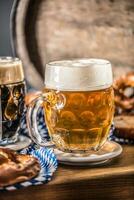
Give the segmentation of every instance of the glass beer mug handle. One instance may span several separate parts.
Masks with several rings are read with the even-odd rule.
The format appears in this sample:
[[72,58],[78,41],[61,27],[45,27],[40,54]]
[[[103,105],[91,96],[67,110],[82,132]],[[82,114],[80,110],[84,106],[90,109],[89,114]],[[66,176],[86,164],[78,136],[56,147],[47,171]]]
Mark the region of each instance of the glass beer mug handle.
[[57,91],[58,92],[52,92],[44,93],[40,95],[29,104],[26,119],[27,117],[27,123],[29,134],[31,138],[34,142],[40,146],[51,147],[55,145],[50,141],[50,142],[43,138],[38,130],[37,119],[37,113],[43,102],[47,102],[53,107],[58,110],[62,109],[64,106],[66,102],[66,100],[63,94]]
[[31,138],[37,145],[42,146],[48,147],[52,147],[53,145],[51,141],[50,142],[45,139],[43,139],[39,131],[38,132],[37,117],[37,113],[39,109],[44,101],[47,101],[47,92],[46,95],[42,95],[42,94],[35,99],[30,103],[28,107],[27,114],[26,119],[27,117],[27,123],[29,135]]

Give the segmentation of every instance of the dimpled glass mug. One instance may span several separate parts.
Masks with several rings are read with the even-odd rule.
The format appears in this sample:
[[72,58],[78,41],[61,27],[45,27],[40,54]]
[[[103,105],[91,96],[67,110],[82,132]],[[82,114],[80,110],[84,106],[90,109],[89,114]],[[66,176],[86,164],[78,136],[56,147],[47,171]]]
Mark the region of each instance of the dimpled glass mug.
[[24,109],[24,102],[26,90],[25,83],[23,68],[21,60],[19,58],[7,57],[0,57],[0,145],[4,146],[5,145],[12,144],[17,142],[19,138],[18,130],[19,128],[20,122]]
[[[98,59],[77,59],[73,60],[67,60],[51,62],[46,65],[45,78],[45,85],[41,95],[34,100],[29,106],[28,110],[27,119],[29,130],[30,135],[34,142],[41,146],[48,146],[53,144],[58,149],[64,152],[82,153],[99,150],[106,141],[108,136],[110,127],[113,119],[114,105],[114,95],[112,85],[113,81],[112,74],[112,68],[110,62],[106,60]],[[36,119],[37,111],[42,104],[44,110],[45,116],[45,120],[51,140],[51,142],[48,142],[43,139],[38,131],[37,123]]]

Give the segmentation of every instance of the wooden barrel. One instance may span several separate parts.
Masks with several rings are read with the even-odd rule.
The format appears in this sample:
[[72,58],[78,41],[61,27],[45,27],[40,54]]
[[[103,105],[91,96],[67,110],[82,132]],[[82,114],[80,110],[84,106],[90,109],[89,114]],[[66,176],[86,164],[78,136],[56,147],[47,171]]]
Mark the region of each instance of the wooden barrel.
[[113,65],[116,72],[117,66],[122,67],[122,71],[124,71],[124,67],[128,68],[134,66],[134,7],[133,0],[79,0],[17,0],[14,4],[11,17],[11,29],[12,45],[14,50],[14,54],[22,59],[24,66],[27,80],[36,88],[41,88],[43,84],[45,66],[46,62],[54,60],[73,58],[90,57],[104,58],[110,60],[113,64]]

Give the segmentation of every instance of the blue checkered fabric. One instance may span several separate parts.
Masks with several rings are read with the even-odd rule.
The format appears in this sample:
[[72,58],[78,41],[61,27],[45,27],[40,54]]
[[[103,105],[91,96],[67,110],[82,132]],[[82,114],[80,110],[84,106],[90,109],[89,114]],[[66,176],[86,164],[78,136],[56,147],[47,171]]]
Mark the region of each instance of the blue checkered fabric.
[[[39,131],[41,135],[44,139],[50,140],[50,137],[49,137],[47,128],[45,123],[44,116],[44,112],[42,108],[41,107],[38,111],[37,116],[37,123]],[[20,125],[19,134],[22,134],[27,136],[29,135],[28,132],[26,121],[26,110],[25,110],[22,117]]]
[[130,139],[121,138],[117,137],[115,133],[116,133],[116,130],[113,123],[110,130],[109,139],[109,140],[114,141],[121,144],[134,144],[134,140]]

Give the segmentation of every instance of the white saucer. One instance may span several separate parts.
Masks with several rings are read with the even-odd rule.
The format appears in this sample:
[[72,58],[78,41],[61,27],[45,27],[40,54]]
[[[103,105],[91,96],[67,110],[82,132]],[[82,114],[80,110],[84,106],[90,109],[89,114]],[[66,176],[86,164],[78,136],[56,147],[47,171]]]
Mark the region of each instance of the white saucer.
[[31,144],[31,140],[27,137],[22,135],[20,135],[17,142],[13,144],[11,144],[4,146],[0,146],[0,147],[4,148],[8,148],[14,150],[20,150],[27,147]]
[[122,152],[122,147],[118,143],[111,141],[107,141],[100,150],[92,154],[85,156],[79,156],[72,153],[65,153],[59,150],[55,149],[54,148],[54,153],[55,153],[59,162],[67,165],[77,165],[82,166],[91,165],[96,165],[104,163],[115,157],[119,156]]

